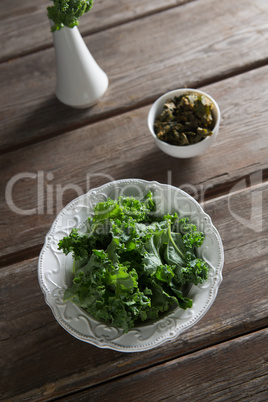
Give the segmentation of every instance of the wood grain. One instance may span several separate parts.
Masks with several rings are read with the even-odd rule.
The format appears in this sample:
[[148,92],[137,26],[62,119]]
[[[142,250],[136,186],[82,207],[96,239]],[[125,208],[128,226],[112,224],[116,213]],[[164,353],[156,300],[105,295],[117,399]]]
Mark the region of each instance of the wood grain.
[[[85,395],[90,398],[102,396],[111,388],[117,393],[120,386],[116,383],[106,384],[107,381],[140,370],[148,370],[145,374],[150,379],[150,367],[155,366],[161,372],[161,363],[187,355],[193,368],[192,353],[265,327],[268,323],[267,312],[268,305],[267,294],[267,266],[268,214],[267,201],[256,204],[253,215],[256,222],[262,220],[262,227],[259,232],[240,221],[227,211],[230,206],[233,214],[238,212],[243,218],[243,211],[249,211],[250,202],[261,194],[267,200],[268,186],[260,185],[254,190],[246,189],[233,194],[231,199],[227,196],[206,204],[205,209],[211,215],[223,241],[225,252],[225,262],[222,282],[215,302],[206,315],[192,328],[185,332],[176,340],[150,351],[131,354],[120,353],[109,350],[103,350],[77,340],[61,328],[46,305],[37,281],[37,258],[0,269],[0,285],[1,307],[0,336],[2,384],[2,391],[5,398],[31,398],[41,400],[61,396],[103,383],[103,387],[94,389]],[[247,369],[242,365],[240,369],[237,363],[244,360],[243,353],[237,352],[237,359],[233,359],[234,370],[241,378],[241,383],[248,381],[255,390],[254,382],[261,372],[246,376]],[[218,371],[222,360],[221,345],[219,353],[208,351],[201,352],[201,356],[205,356],[204,365],[211,355]],[[159,395],[167,396],[164,381],[159,381]],[[131,376],[129,380],[122,380],[122,392],[127,392],[127,386],[132,380]],[[219,388],[217,392],[222,392],[223,381],[227,379],[222,372],[223,380],[219,380]],[[231,352],[224,364],[231,365]],[[201,363],[196,366],[196,377],[201,367]],[[171,388],[176,388],[171,376]],[[253,359],[254,352],[245,359]],[[134,374],[134,384],[139,384]],[[210,375],[213,370],[208,368]],[[197,386],[192,389],[197,392]]]
[[[1,43],[1,47],[0,62],[12,58],[35,52],[46,47],[51,47],[53,44],[49,22],[47,16],[47,7],[53,4],[47,0],[46,2],[36,2],[34,3],[30,0],[23,1],[15,0],[11,2],[7,0],[2,0],[0,4],[0,36],[6,40]],[[164,5],[162,0],[138,0],[134,3],[130,0],[118,0],[112,3],[108,0],[96,0],[90,12],[86,14],[80,19],[79,30],[83,36],[121,24],[131,20],[144,17],[146,15],[158,12],[161,10],[176,6],[193,0],[165,0]]]
[[[35,2],[28,0],[0,0],[0,94],[0,194],[0,374],[0,400],[9,401],[147,401],[268,401],[268,364],[266,351],[268,347],[267,253],[268,231],[268,95],[267,0],[214,1],[210,0],[115,0],[95,0],[93,10],[81,18],[80,31],[94,57],[109,76],[110,86],[102,100],[90,110],[77,110],[66,107],[55,99],[55,56],[46,10],[51,1]],[[112,180],[132,177],[172,184],[188,192],[204,207],[222,237],[225,254],[223,280],[213,306],[201,320],[177,339],[149,351],[137,353],[121,353],[97,347],[75,339],[57,323],[39,286],[37,273],[38,257],[45,235],[57,214],[69,201],[90,189]],[[188,160],[179,160],[160,153],[150,136],[146,122],[149,107],[158,96],[171,89],[188,86],[202,88],[218,101],[222,116],[219,136],[211,148],[201,156]]]
[[[215,401],[224,400],[239,401],[243,400],[266,401],[268,396],[268,362],[263,350],[268,348],[268,328],[251,335],[245,336],[187,356],[138,373],[97,387],[95,389],[82,392],[75,396],[75,401],[111,401],[123,400],[138,401],[145,400],[149,402],[166,401]],[[74,396],[64,398],[65,401],[72,401]]]
[[[58,102],[54,96],[55,80],[54,49],[49,49],[18,59],[14,59],[0,65],[0,75],[2,79],[2,97],[0,101],[0,113],[2,124],[2,131],[0,135],[0,151],[8,150],[66,132],[101,119],[148,104],[161,94],[176,87],[199,86],[218,79],[267,62],[268,50],[266,45],[268,37],[266,16],[268,9],[268,3],[264,0],[234,2],[230,0],[216,3],[212,0],[189,2],[182,7],[178,7],[139,19],[135,21],[88,36],[86,42],[97,61],[109,76],[110,84],[108,91],[99,104],[88,110],[77,110],[66,107]],[[213,11],[213,18],[207,18]]]
[[[3,195],[0,204],[1,215],[7,217],[1,224],[0,245],[2,261],[8,254],[21,252],[27,248],[35,247],[33,256],[37,254],[36,247],[41,248],[44,238],[57,214],[68,202],[92,188],[113,180],[134,177],[168,183],[181,188],[192,195],[201,203],[206,199],[231,193],[238,181],[242,186],[254,185],[267,180],[268,98],[268,87],[267,80],[268,68],[266,67],[202,88],[218,100],[222,115],[220,132],[216,142],[204,155],[188,160],[181,160],[167,156],[157,149],[149,133],[146,123],[148,107],[142,108],[111,119],[106,120],[29,147],[3,155],[0,161],[0,168],[2,176],[0,190]],[[262,97],[258,96],[262,85]]]

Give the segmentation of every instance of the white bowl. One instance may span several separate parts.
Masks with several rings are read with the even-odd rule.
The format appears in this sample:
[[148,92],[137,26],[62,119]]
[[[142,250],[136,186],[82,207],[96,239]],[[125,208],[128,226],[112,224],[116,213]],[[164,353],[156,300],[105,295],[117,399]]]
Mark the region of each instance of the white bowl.
[[[38,273],[39,283],[46,300],[59,324],[75,337],[96,346],[124,352],[136,352],[151,349],[162,344],[167,341],[173,340],[186,330],[198,322],[207,312],[215,300],[219,286],[222,280],[222,273],[224,258],[222,242],[218,232],[212,223],[210,218],[193,198],[182,190],[169,185],[135,179],[128,179],[111,182],[89,192],[75,199],[62,210],[54,222],[45,239],[45,243],[40,254],[38,266]],[[184,310],[177,308],[156,322],[135,327],[125,334],[121,329],[113,327],[97,321],[91,317],[83,310],[71,302],[64,302],[63,297],[65,289],[72,284],[72,257],[58,250],[58,241],[69,234],[72,228],[82,228],[88,217],[93,214],[94,207],[98,202],[106,200],[108,197],[116,199],[121,195],[142,198],[147,194],[149,190],[153,192],[158,214],[180,212],[180,216],[188,216],[193,223],[205,233],[205,240],[199,250],[199,255],[210,265],[208,280],[201,285],[191,287],[188,297],[193,298],[193,305],[191,309]]]
[[[177,89],[166,93],[156,100],[151,107],[149,112],[147,121],[149,129],[154,139],[156,144],[162,151],[171,156],[179,158],[190,158],[201,154],[209,148],[215,140],[218,134],[220,122],[220,111],[219,107],[217,103],[211,96],[204,92],[199,90],[188,88],[181,89]],[[154,129],[154,125],[156,118],[161,114],[164,105],[167,100],[187,93],[193,93],[193,92],[201,95],[205,95],[214,105],[213,110],[213,114],[215,121],[215,126],[213,130],[213,134],[198,143],[190,145],[182,146],[172,145],[158,139],[155,133]]]

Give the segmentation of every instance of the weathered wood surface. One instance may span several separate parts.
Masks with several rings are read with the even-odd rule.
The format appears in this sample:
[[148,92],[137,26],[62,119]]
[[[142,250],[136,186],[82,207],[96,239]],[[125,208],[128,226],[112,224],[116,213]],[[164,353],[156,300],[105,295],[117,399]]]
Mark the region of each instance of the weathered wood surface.
[[[114,179],[137,177],[171,184],[180,187],[192,195],[201,203],[208,198],[221,195],[231,191],[236,182],[245,178],[252,181],[252,185],[267,179],[268,160],[267,156],[268,140],[268,86],[267,82],[268,66],[203,88],[218,100],[222,113],[220,132],[215,144],[204,154],[191,160],[181,160],[167,156],[158,150],[153,142],[146,123],[148,107],[139,109],[31,146],[26,149],[14,151],[2,156],[0,163],[2,182],[0,186],[1,194],[5,195],[0,202],[1,215],[6,217],[1,226],[0,243],[0,254],[2,258],[6,255],[33,247],[36,256],[37,251],[36,247],[40,248],[54,219],[63,206],[77,196],[92,188]],[[262,97],[258,96],[262,86]],[[53,197],[49,196],[52,188]]]
[[[178,378],[180,370],[184,371],[183,366],[192,367],[192,375],[184,392],[189,392],[191,384],[193,396],[203,389],[203,378],[200,373],[212,373],[211,364],[215,367],[215,378],[209,379],[215,396],[222,396],[224,382],[230,379],[230,368],[234,369],[232,387],[237,390],[240,384],[248,388],[249,392],[258,388],[264,390],[265,379],[259,376],[268,374],[264,371],[268,356],[260,358],[260,351],[265,350],[265,340],[261,332],[248,338],[235,340],[216,347],[209,347],[264,328],[268,325],[267,311],[268,307],[267,292],[268,281],[267,274],[268,211],[267,204],[268,186],[260,184],[253,189],[245,189],[206,203],[205,208],[212,218],[221,235],[225,249],[225,262],[222,282],[215,302],[207,314],[192,328],[182,334],[178,339],[150,351],[128,354],[101,349],[77,340],[59,326],[45,302],[37,280],[37,257],[0,270],[0,282],[1,308],[0,335],[2,386],[2,395],[6,398],[26,398],[37,400],[66,395],[86,388],[90,389],[81,400],[95,400],[110,397],[110,391],[129,400],[129,394],[146,401],[151,396],[160,399],[177,392],[177,386],[185,377]],[[170,387],[170,394],[165,386],[165,381],[159,381],[160,388],[152,392],[150,383],[155,376],[164,375]],[[122,391],[117,381],[108,384],[107,381],[136,371],[143,370],[138,374],[122,380]],[[147,379],[142,388],[139,384],[143,374]],[[250,216],[254,218],[255,224],[251,227]],[[99,388],[91,388],[99,383]],[[220,376],[216,373],[222,368]]]
[[[47,7],[52,5],[51,1],[34,2],[31,0],[20,1],[22,0],[1,0],[0,5],[0,36],[5,39],[1,44],[0,61],[7,60],[10,58],[18,57],[53,45],[49,22],[47,16]],[[79,30],[83,36],[99,31],[143,17],[149,14],[155,13],[194,0],[156,0],[152,1],[148,0],[137,0],[134,2],[131,0],[117,0],[116,2],[108,0],[96,0],[91,11],[86,14],[80,19]]]
[[55,80],[54,52],[53,48],[17,59],[12,59],[0,65],[0,74],[2,82],[0,109],[2,130],[0,136],[0,150],[5,150],[38,141],[119,113],[148,104],[161,94],[176,87],[197,86],[267,63],[268,55],[267,41],[268,37],[267,20],[268,4],[266,0],[241,0],[237,2],[230,0],[215,3],[214,0],[195,1],[88,36],[85,40],[95,58],[109,76],[110,84],[108,91],[99,104],[88,110],[73,110],[59,103],[54,96]]
[[[126,400],[138,402],[144,400],[148,402],[167,401],[226,401],[267,401],[268,395],[268,362],[263,350],[268,348],[268,328],[251,335],[245,336],[192,354],[172,361],[126,377],[81,393],[75,396],[75,400],[79,402],[86,401],[109,401]],[[74,395],[63,399],[72,402]],[[158,384],[162,385],[160,390]]]
[[[6,401],[42,400],[111,401],[115,400],[174,401],[200,401],[238,400],[263,401],[268,400],[267,355],[268,300],[267,296],[268,186],[267,181],[268,165],[268,97],[267,0],[214,1],[210,0],[136,0],[96,0],[92,11],[81,19],[80,29],[91,52],[110,78],[109,91],[98,104],[89,110],[74,110],[59,103],[54,96],[55,80],[54,51],[45,8],[50,2],[2,0],[0,4],[0,31],[2,40],[0,47],[0,172],[1,213],[0,246],[0,399]],[[222,282],[215,302],[207,314],[192,328],[182,334],[178,339],[150,351],[128,354],[98,348],[75,339],[58,324],[45,301],[37,280],[38,255],[44,241],[44,237],[59,210],[77,195],[111,180],[135,177],[172,184],[190,193],[201,203],[220,233],[225,248],[225,262]],[[201,87],[218,101],[222,114],[219,137],[214,145],[202,156],[189,160],[179,160],[163,154],[155,146],[147,128],[146,118],[150,106],[157,96],[170,89],[187,86]]]

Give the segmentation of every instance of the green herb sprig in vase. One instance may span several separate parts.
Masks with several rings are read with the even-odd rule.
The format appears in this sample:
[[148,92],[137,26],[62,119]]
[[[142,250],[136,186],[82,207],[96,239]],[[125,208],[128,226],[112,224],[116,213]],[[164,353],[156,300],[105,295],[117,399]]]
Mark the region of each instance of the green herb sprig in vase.
[[56,60],[56,97],[63,103],[69,106],[77,108],[85,108],[93,106],[104,94],[108,87],[108,78],[106,74],[97,63],[91,54],[78,30],[79,20],[84,14],[91,10],[93,4],[93,0],[51,0],[54,5],[47,7],[48,17],[51,23],[51,28],[54,44]]

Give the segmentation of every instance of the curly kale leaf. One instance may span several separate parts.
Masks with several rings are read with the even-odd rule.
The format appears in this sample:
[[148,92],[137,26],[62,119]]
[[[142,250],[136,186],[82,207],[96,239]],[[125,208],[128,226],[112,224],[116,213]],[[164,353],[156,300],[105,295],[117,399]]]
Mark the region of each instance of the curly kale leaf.
[[83,308],[97,320],[106,322],[114,326],[119,327],[126,331],[130,328],[134,326],[134,321],[139,318],[142,319],[147,318],[145,310],[151,307],[151,302],[146,293],[151,293],[147,290],[141,292],[138,287],[138,275],[134,269],[130,270],[127,264],[117,263],[113,264],[108,255],[103,251],[94,250],[86,266],[76,272],[72,287],[65,291],[64,300],[70,300],[74,303]]
[[91,9],[93,5],[93,0],[51,0],[55,5],[47,7],[48,14],[48,18],[53,21],[54,25],[51,27],[52,32],[59,30],[65,27],[73,28],[79,24],[79,18]]
[[93,237],[90,233],[83,235],[79,234],[77,229],[72,229],[70,235],[65,237],[61,240],[60,240],[58,245],[61,250],[66,254],[72,253],[73,258],[77,261],[82,260],[88,260],[93,250],[100,247],[106,247],[110,244],[111,240],[111,236],[107,233],[103,232],[99,234],[96,230]]
[[152,197],[152,193],[150,191],[141,201],[133,197],[125,197],[121,196],[116,200],[109,199],[105,202],[101,202],[97,204],[94,210],[94,215],[91,222],[96,223],[104,222],[107,220],[117,220],[126,223],[130,220],[137,222],[146,221],[150,221],[150,214],[155,211],[155,203]]
[[192,300],[186,296],[189,286],[202,283],[207,279],[209,267],[207,263],[196,256],[196,249],[202,245],[205,236],[186,218],[179,219],[177,214],[155,217],[155,204],[151,192],[142,200],[138,200],[133,197],[121,197],[117,200],[109,199],[96,205],[93,216],[88,220],[90,230],[84,235],[79,235],[78,231],[74,230],[59,242],[59,247],[65,254],[72,253],[75,260],[74,278],[72,286],[65,291],[64,300],[69,300],[81,307],[96,319],[120,328],[127,332],[135,325],[142,321],[158,319],[163,313],[176,306],[185,309],[192,307]]

